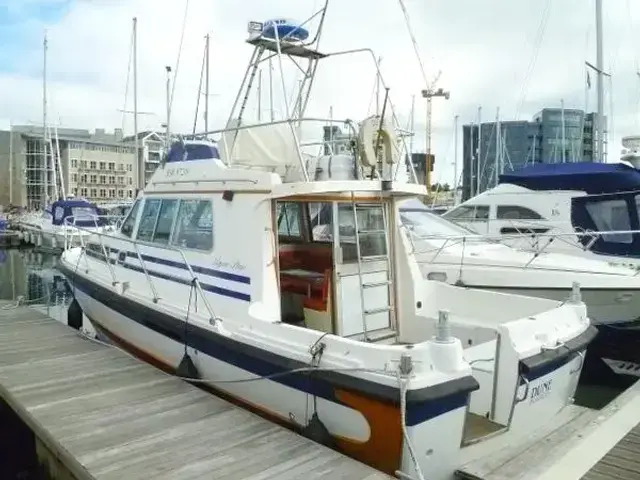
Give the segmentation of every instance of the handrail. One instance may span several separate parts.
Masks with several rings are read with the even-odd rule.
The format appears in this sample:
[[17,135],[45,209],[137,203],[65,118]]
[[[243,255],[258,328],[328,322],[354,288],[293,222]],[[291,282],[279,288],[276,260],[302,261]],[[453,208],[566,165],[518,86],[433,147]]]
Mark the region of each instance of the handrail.
[[[86,227],[74,226],[78,230],[83,230],[87,232],[91,235],[96,235],[100,237],[100,242],[104,247],[102,237],[107,237],[115,240],[133,245],[138,259],[154,296],[154,303],[157,303],[160,298],[157,293],[155,286],[148,271],[142,254],[139,249],[140,244],[138,241],[125,237],[116,236],[103,232],[90,230]],[[216,315],[203,289],[199,280],[188,261],[184,253],[181,249],[167,245],[158,245],[157,248],[177,252],[181,257],[183,262],[191,276],[191,281],[197,290],[205,306],[209,315],[209,324],[214,325],[218,322],[222,322],[222,319]],[[107,256],[106,249],[103,247],[103,253],[106,262],[113,273],[116,283],[119,283],[115,275],[115,271],[110,262],[110,257]],[[83,236],[81,234],[81,248],[86,251],[86,247]],[[65,231],[65,239],[67,233]]]
[[[503,244],[510,240],[523,240],[540,237],[549,237],[548,241],[541,245],[537,245],[532,251],[526,248],[511,247],[522,253],[532,254],[530,260],[519,268],[527,268],[543,253],[547,250],[555,240],[567,237],[581,238],[586,237],[592,239],[585,245],[578,243],[566,243],[569,245],[589,252],[599,237],[606,235],[617,235],[640,233],[640,230],[571,232],[506,234],[502,235],[502,240],[494,236],[478,234],[458,235],[419,234],[413,229],[406,225],[401,225],[407,232],[407,236],[411,244],[411,254],[418,255],[434,254],[429,260],[418,259],[418,263],[429,264],[434,263],[444,251],[474,240],[481,242]],[[419,248],[415,242],[421,240],[427,242],[442,242],[442,244]],[[640,276],[640,269],[634,274]]]

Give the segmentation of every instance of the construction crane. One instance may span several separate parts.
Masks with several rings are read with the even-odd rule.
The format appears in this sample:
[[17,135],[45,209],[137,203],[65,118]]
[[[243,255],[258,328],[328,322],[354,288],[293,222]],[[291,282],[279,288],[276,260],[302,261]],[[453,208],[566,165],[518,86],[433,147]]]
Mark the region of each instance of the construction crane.
[[442,72],[440,71],[431,83],[426,89],[422,90],[422,97],[426,99],[427,103],[426,108],[426,140],[425,181],[428,196],[431,192],[431,171],[433,167],[432,163],[431,146],[432,116],[432,97],[444,97],[447,101],[450,97],[450,91],[445,91],[441,88],[436,89],[435,87],[440,77]]

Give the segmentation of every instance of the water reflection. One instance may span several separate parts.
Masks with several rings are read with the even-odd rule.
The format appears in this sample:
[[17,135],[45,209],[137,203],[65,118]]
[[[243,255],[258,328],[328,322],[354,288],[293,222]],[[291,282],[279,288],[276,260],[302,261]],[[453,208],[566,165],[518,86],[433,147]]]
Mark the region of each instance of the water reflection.
[[[62,323],[67,324],[67,309],[73,298],[73,293],[65,278],[57,269],[58,256],[46,253],[38,252],[32,249],[12,249],[10,250],[0,250],[0,300],[7,300],[18,301],[46,314]],[[84,318],[82,327],[93,335],[94,331],[89,322]]]

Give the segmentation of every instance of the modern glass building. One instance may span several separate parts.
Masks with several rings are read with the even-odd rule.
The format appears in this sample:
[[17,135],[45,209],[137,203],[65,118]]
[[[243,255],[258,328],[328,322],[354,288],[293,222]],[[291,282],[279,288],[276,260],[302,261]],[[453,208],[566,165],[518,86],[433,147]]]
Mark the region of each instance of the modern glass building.
[[[592,161],[596,161],[596,141],[594,126],[596,114],[573,109],[546,108],[534,115],[531,121],[518,121],[488,122],[480,124],[463,125],[463,141],[462,198],[465,200],[496,185],[500,173],[512,171],[533,163],[554,163]],[[606,139],[604,155],[606,161]],[[606,117],[605,119],[605,140],[606,138]],[[562,126],[564,122],[564,136]]]

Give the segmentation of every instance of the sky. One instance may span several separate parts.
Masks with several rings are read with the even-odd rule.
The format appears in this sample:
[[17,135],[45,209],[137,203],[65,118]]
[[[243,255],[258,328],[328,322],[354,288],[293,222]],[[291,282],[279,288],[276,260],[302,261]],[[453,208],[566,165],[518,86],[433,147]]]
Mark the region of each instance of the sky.
[[[166,65],[174,70],[171,131],[190,132],[193,128],[206,33],[210,35],[210,127],[219,129],[225,124],[253,49],[246,43],[248,22],[284,16],[303,21],[322,6],[323,0],[177,0],[162,2],[147,0],[0,0],[0,125],[43,123],[43,37],[47,34],[47,114],[50,123],[65,127],[133,131],[133,116],[121,110],[133,110],[133,83],[130,62],[133,17],[137,17],[139,129],[158,129],[166,120]],[[595,0],[446,0],[404,0],[427,81],[450,92],[450,99],[436,98],[433,102],[432,150],[436,157],[434,181],[453,182],[455,144],[454,118],[457,114],[459,126],[476,120],[481,105],[483,121],[493,121],[498,113],[502,120],[529,119],[543,107],[579,108],[593,111],[596,107],[595,74],[589,92],[586,88],[584,61],[596,63]],[[326,53],[370,47],[381,59],[381,69],[391,102],[403,125],[409,126],[412,101],[415,97],[415,151],[424,151],[426,125],[425,102],[420,95],[425,82],[399,0],[331,0],[319,49]],[[640,3],[636,0],[604,0],[604,66],[613,77],[605,81],[605,114],[614,119],[610,129],[610,161],[619,157],[621,136],[640,133],[640,47],[636,39],[640,21]],[[375,69],[369,53],[329,57],[321,61],[306,114],[321,118],[362,120],[374,111]],[[273,89],[276,118],[285,111],[282,81],[274,61]],[[289,97],[300,76],[294,65],[284,64],[284,89]],[[268,117],[267,70],[263,75],[262,117]],[[257,119],[257,93],[249,99],[247,117]],[[204,130],[202,94],[196,131]],[[461,165],[461,133],[458,139],[458,169]],[[309,24],[313,32],[318,21]]]

